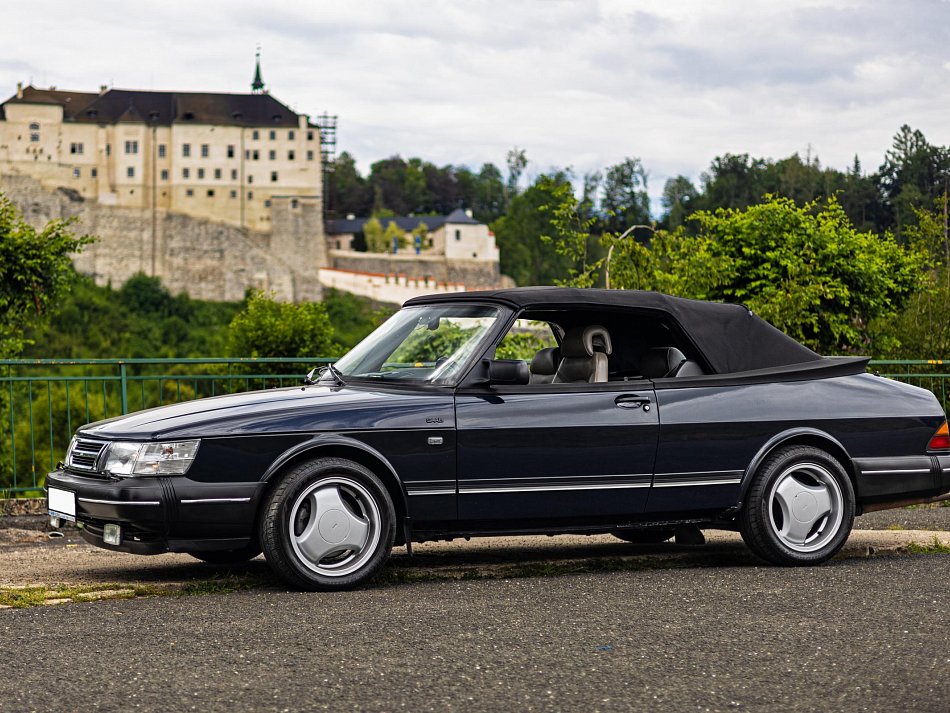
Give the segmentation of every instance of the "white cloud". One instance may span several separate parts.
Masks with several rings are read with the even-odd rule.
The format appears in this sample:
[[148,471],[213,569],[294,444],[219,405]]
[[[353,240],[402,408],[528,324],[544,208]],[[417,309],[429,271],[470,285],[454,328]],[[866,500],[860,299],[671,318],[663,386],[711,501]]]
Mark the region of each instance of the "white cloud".
[[5,7],[0,34],[0,88],[12,93],[17,80],[90,91],[103,83],[136,88],[242,91],[249,87],[255,43],[263,44],[263,74],[273,94],[297,110],[313,114],[327,110],[340,115],[339,145],[357,156],[363,166],[392,154],[417,155],[440,164],[502,163],[508,147],[526,147],[534,171],[570,164],[579,174],[616,162],[628,155],[641,157],[651,174],[651,193],[658,194],[666,177],[682,172],[696,178],[714,156],[728,151],[780,157],[810,149],[827,165],[847,166],[856,152],[869,169],[879,164],[899,124],[910,123],[935,143],[950,144],[950,65],[945,58],[950,41],[950,3],[929,0],[902,5],[880,0],[749,3],[744,1],[493,0],[465,3],[431,0],[402,3],[367,0],[356,2],[119,2],[78,3],[38,0]]

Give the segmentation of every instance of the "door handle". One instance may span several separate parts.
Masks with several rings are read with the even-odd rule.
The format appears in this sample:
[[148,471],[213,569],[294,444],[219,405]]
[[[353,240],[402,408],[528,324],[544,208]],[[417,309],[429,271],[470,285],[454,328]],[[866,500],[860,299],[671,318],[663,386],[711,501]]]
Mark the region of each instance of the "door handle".
[[615,400],[615,405],[621,408],[628,409],[636,409],[642,407],[643,411],[650,411],[651,398],[633,394],[619,395]]

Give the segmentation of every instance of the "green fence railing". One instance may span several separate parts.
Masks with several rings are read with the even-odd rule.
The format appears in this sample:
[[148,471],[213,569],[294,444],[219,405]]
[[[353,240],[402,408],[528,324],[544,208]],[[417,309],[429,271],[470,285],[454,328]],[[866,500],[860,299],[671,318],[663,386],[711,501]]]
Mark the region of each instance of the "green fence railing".
[[192,399],[258,389],[297,385],[309,369],[332,362],[329,358],[194,358],[190,359],[64,359],[0,360],[0,497],[39,493],[47,473],[62,459],[75,428],[86,423],[139,410]]
[[[188,359],[74,359],[0,360],[0,497],[40,493],[46,474],[62,459],[75,428],[86,423],[138,410],[202,397],[299,384],[304,373],[311,368],[332,362],[329,358],[288,359],[280,358],[198,358]],[[932,390],[946,410],[950,379],[950,360],[892,360],[871,362],[870,370],[881,375]]]

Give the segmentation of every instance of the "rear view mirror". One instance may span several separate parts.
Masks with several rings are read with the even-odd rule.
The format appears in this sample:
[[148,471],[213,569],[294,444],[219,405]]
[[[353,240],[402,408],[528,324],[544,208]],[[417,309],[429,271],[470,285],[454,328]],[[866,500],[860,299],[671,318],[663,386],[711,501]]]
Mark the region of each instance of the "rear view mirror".
[[497,359],[489,361],[489,383],[492,385],[527,385],[530,381],[530,374],[527,362],[523,360],[501,360]]

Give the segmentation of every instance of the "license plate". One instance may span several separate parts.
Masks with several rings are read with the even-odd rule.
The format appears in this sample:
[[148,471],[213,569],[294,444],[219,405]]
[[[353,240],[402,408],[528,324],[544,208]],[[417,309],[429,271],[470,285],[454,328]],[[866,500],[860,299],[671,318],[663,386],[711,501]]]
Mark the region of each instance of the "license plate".
[[76,504],[75,493],[72,492],[50,487],[47,492],[48,500],[48,509],[51,516],[56,516],[74,522],[76,521]]

